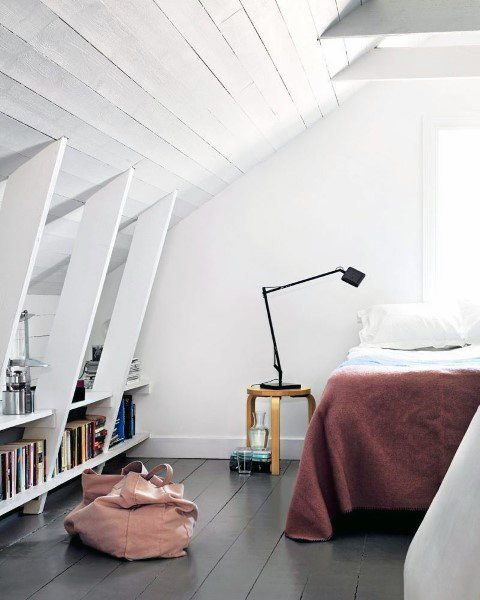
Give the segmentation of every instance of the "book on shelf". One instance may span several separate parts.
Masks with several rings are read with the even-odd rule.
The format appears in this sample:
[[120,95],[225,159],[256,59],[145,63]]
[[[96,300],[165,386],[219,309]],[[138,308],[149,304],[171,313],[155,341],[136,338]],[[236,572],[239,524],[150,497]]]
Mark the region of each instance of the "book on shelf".
[[[97,360],[92,360],[86,361],[82,377],[85,389],[89,389],[93,388],[94,383],[99,365],[99,359]],[[141,380],[141,372],[140,361],[138,358],[134,357],[131,362],[127,378],[126,385],[137,383]],[[94,353],[93,356],[97,356]]]
[[131,439],[135,434],[135,405],[133,401],[133,396],[125,394],[121,401],[111,439],[110,446],[111,447],[127,439]]
[[138,358],[133,358],[130,366],[126,384],[130,384],[137,383],[140,379],[140,373],[141,371],[140,366],[140,362]]
[[86,361],[82,378],[84,382],[84,387],[87,389],[92,389],[99,363],[99,361],[97,360]]
[[104,439],[106,435],[105,422],[106,418],[102,415],[87,415],[82,419],[78,419],[67,422],[58,453],[54,475],[58,474],[82,464],[96,456],[102,451]]
[[44,482],[46,473],[45,464],[45,440],[33,439],[21,440],[4,444],[0,446],[0,500],[6,500],[11,498],[35,485]]
[[102,415],[86,415],[86,418],[94,423],[95,438],[94,441],[94,456],[96,456],[102,452],[103,450],[105,438],[107,434],[107,430],[105,427],[106,417]]

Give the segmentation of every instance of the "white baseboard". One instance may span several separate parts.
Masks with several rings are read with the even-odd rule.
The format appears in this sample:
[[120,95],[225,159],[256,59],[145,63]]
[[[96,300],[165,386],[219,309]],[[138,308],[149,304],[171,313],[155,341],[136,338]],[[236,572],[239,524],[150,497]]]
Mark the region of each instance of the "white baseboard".
[[[208,458],[227,459],[234,448],[245,445],[245,438],[229,437],[187,437],[165,436],[151,436],[149,439],[133,448],[128,452],[128,456],[135,457],[170,458]],[[281,449],[280,453],[282,459],[300,459],[303,443],[303,437],[286,437],[281,439]]]

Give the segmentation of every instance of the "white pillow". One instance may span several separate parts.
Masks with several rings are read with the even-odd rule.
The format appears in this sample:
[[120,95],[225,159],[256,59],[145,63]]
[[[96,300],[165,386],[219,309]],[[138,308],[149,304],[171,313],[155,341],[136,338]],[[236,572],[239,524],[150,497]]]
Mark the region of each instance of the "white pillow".
[[459,311],[450,306],[422,303],[413,303],[409,304],[390,304],[376,305],[367,310],[358,312],[363,327],[360,333],[361,346],[365,346],[407,350],[426,348],[442,348],[463,346],[465,344],[462,332],[461,317]]
[[480,304],[467,300],[459,300],[459,304],[462,316],[463,330],[463,336],[467,344],[480,344]]

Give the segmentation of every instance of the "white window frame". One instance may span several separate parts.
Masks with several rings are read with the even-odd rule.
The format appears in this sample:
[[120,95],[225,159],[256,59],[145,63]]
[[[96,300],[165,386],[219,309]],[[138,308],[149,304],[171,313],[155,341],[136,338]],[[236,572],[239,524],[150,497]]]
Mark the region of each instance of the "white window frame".
[[459,128],[480,128],[480,116],[468,115],[424,117],[423,122],[423,300],[427,302],[435,300],[436,296],[437,268],[437,179],[438,157],[438,134],[440,130]]

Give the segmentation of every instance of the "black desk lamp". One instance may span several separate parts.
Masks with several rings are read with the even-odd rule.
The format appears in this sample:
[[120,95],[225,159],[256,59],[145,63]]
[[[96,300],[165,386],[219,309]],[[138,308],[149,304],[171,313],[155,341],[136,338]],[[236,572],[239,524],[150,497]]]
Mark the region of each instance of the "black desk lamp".
[[343,273],[341,280],[357,288],[364,278],[365,274],[352,267],[345,269],[339,267],[334,270],[285,285],[273,287],[262,287],[262,294],[264,298],[269,324],[273,344],[274,356],[274,367],[278,373],[278,382],[268,382],[260,384],[260,388],[265,389],[278,390],[301,389],[301,384],[287,383],[283,383],[283,374],[272,321],[268,300],[268,294],[310,281],[323,277],[337,273]]

